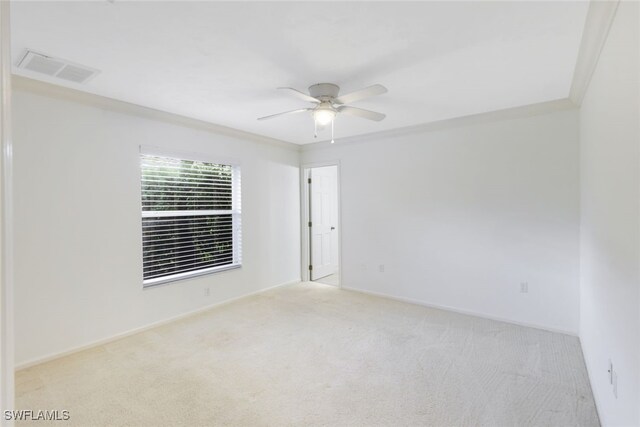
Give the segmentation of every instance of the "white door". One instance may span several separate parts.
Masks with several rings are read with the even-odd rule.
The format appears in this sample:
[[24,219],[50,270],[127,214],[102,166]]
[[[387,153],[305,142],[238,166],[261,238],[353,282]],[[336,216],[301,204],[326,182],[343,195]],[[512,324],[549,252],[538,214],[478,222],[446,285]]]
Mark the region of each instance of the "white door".
[[329,167],[314,168],[309,171],[311,181],[310,186],[311,257],[311,280],[316,280],[338,272],[338,239],[337,220],[338,216],[337,185],[337,166],[327,166]]

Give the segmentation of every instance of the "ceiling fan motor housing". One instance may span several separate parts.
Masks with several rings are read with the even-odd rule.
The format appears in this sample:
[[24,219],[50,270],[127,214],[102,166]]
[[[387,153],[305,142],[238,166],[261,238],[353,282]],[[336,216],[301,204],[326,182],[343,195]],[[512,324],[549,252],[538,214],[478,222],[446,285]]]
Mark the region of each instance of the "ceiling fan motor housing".
[[321,83],[312,85],[308,89],[309,93],[312,97],[317,98],[323,101],[328,101],[337,98],[339,93],[340,87],[334,84],[328,83]]

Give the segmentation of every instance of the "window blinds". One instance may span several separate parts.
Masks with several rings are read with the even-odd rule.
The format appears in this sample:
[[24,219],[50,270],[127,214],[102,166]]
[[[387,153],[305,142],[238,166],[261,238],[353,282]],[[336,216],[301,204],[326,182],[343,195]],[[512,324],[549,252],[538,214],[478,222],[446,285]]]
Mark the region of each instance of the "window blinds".
[[241,240],[240,169],[236,166],[146,154],[141,154],[142,200],[143,280],[145,286],[153,285],[196,275],[205,274],[241,265]]

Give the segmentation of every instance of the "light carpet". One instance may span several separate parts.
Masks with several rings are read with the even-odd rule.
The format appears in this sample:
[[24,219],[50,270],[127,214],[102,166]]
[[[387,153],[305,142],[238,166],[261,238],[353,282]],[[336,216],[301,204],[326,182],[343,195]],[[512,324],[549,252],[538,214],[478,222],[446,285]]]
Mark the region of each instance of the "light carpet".
[[327,284],[328,285],[339,286],[339,275],[336,273],[321,278],[319,279],[313,280],[317,283]]
[[58,426],[324,426],[597,426],[598,420],[578,340],[574,337],[375,297],[310,282],[284,287],[253,296],[142,333],[17,372],[17,409],[69,409],[71,420],[51,423]]

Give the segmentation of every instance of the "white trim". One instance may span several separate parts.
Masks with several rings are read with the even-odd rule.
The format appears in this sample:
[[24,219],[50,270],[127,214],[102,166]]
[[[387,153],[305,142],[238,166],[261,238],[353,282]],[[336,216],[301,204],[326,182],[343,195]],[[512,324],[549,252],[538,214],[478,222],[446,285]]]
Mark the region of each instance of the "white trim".
[[587,91],[592,76],[596,68],[602,50],[605,44],[610,29],[614,19],[619,2],[619,0],[609,0],[607,1],[592,1],[590,2],[576,64],[569,96],[571,100],[575,105],[580,106]]
[[310,281],[309,265],[310,263],[309,236],[309,230],[307,222],[309,214],[308,187],[308,176],[309,178],[308,168],[301,166],[300,169],[300,220],[301,240],[301,255],[300,259],[301,265],[301,281],[304,282]]
[[300,170],[301,184],[300,188],[301,194],[301,272],[301,277],[302,281],[311,281],[309,266],[311,262],[310,255],[310,249],[309,229],[308,225],[309,219],[309,209],[308,178],[310,169],[329,166],[337,166],[337,188],[338,210],[338,275],[338,288],[342,288],[343,253],[342,244],[343,240],[342,217],[341,175],[341,164],[339,160],[305,163],[301,165]]
[[233,263],[191,271],[185,272],[149,279],[143,280],[143,289],[151,289],[157,286],[173,282],[186,280],[202,276],[214,274],[229,270],[237,269],[243,266],[239,263]]
[[211,155],[202,153],[178,150],[149,145],[145,144],[141,144],[139,147],[140,154],[144,155],[160,157],[166,157],[175,159],[196,161],[206,163],[221,165],[225,166],[240,167],[242,166],[240,160],[231,158],[221,157],[217,155]]
[[[1,411],[14,409],[15,401],[14,368],[14,321],[13,238],[13,147],[11,127],[11,105],[12,101],[11,68],[10,15],[10,1],[0,1],[0,93],[2,97],[0,109],[1,186],[0,209],[0,244],[1,250],[0,275],[0,407]],[[7,420],[2,416],[0,422],[1,426],[11,426],[15,423],[11,420]]]
[[[576,109],[576,105],[567,98],[562,99],[499,110],[460,117],[430,122],[404,127],[347,137],[343,137],[336,139],[336,144],[355,143],[364,143],[379,139],[404,136],[447,129],[522,118],[551,113],[553,112]],[[327,140],[301,145],[301,151],[304,152],[320,149],[331,149],[334,145]]]
[[[231,128],[196,119],[117,100],[21,76],[13,75],[13,89],[27,91],[45,96],[76,102],[95,107],[154,120],[162,121],[240,139],[266,143],[299,152],[320,148],[330,148],[331,144],[327,141],[322,141],[309,144],[297,144]],[[576,105],[567,98],[522,106],[506,108],[505,109],[430,122],[400,128],[336,139],[336,143],[357,142],[365,142],[369,140],[462,126],[531,116],[569,109],[575,109]]]
[[299,145],[289,142],[252,133],[176,114],[122,101],[45,82],[21,76],[13,75],[13,88],[45,96],[79,103],[93,107],[164,122],[206,131],[242,140],[246,140],[273,145],[299,152]]
[[452,312],[511,324],[521,326],[527,327],[578,337],[578,334],[574,331],[570,331],[562,329],[550,327],[534,323],[522,322],[491,315],[477,311],[464,309],[438,304],[431,303],[411,298],[395,296],[388,294],[348,287],[343,286],[342,289],[378,297],[386,298],[391,300],[444,310]]
[[298,280],[294,280],[258,290],[253,292],[211,304],[188,312],[155,322],[98,340],[60,352],[52,353],[46,356],[34,358],[17,364],[15,368],[16,371],[27,368],[63,357],[81,351],[102,345],[164,325],[214,309],[220,306],[232,303],[242,299],[261,294],[280,287],[288,286],[300,283]]

